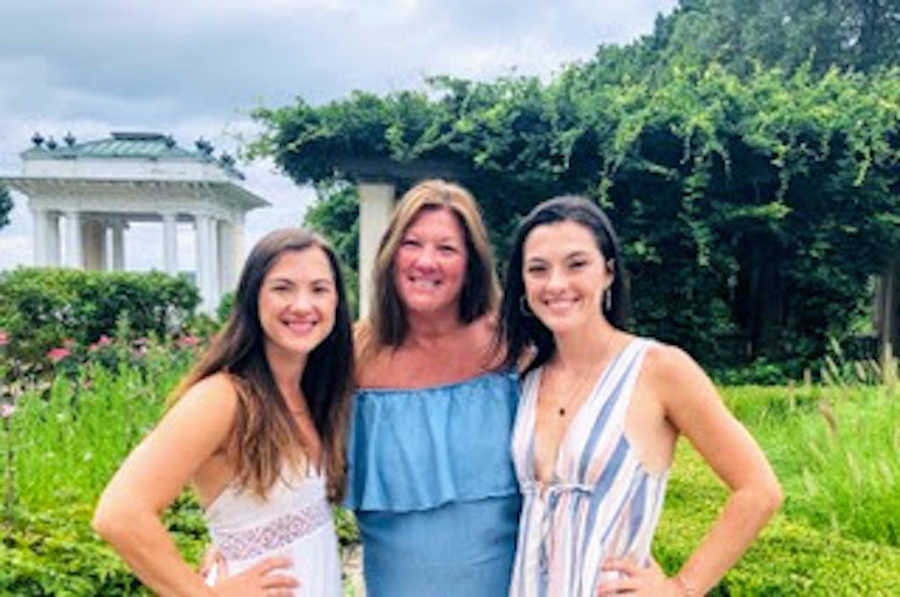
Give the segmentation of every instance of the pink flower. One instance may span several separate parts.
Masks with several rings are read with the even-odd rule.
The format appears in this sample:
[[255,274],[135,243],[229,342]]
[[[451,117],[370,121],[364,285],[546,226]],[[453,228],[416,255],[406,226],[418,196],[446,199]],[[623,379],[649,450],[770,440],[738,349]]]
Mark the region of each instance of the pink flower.
[[17,408],[14,405],[8,404],[2,404],[0,407],[0,418],[10,418]]
[[105,335],[101,335],[97,342],[90,344],[87,351],[93,352],[97,350],[102,346],[110,345],[112,341],[109,337]]
[[60,347],[56,347],[49,350],[46,354],[47,358],[53,363],[57,363],[63,359],[71,354],[71,353],[68,349]]
[[178,341],[179,346],[196,346],[201,342],[201,338],[191,335],[182,337]]
[[0,346],[3,346],[9,343],[9,336],[7,332],[0,330]]

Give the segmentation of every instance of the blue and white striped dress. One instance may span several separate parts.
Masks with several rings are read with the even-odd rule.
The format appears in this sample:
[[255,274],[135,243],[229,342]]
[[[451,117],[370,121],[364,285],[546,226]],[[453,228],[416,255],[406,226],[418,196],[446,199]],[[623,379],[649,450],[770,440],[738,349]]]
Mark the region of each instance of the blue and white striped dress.
[[536,477],[534,456],[535,418],[541,369],[536,369],[524,379],[520,404],[513,432],[512,452],[523,501],[513,575],[509,595],[517,597],[567,597],[595,595],[599,583],[618,578],[618,573],[600,570],[607,558],[629,557],[643,565],[648,564],[651,543],[664,499],[668,469],[657,473],[646,471],[624,434],[626,412],[650,340],[635,338],[612,360],[575,416],[561,441],[551,483],[543,487]]

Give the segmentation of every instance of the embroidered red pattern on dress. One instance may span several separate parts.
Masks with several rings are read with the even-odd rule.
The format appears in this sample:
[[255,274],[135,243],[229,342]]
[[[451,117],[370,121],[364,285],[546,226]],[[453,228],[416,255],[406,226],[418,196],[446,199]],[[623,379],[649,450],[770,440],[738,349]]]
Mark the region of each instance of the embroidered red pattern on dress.
[[314,531],[330,520],[331,512],[328,503],[323,500],[274,519],[263,525],[232,532],[212,532],[214,543],[228,560],[241,560],[258,556],[268,551],[285,546]]

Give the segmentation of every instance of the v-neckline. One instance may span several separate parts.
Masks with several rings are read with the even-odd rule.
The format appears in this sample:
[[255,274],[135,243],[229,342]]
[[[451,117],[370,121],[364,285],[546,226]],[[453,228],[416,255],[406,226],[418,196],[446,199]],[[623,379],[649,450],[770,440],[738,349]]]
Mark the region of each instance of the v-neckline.
[[610,359],[601,371],[584,400],[574,412],[556,447],[551,469],[551,479],[546,482],[539,479],[537,469],[537,449],[538,437],[537,433],[538,411],[538,405],[541,380],[545,364],[535,370],[535,378],[533,382],[534,394],[531,406],[533,419],[531,423],[532,430],[531,455],[532,464],[530,472],[540,488],[540,495],[543,496],[546,489],[560,482],[558,471],[563,446],[567,443],[574,428],[581,416],[584,409],[597,393],[600,387],[612,370],[613,366],[626,352],[638,338],[635,336],[628,340]]

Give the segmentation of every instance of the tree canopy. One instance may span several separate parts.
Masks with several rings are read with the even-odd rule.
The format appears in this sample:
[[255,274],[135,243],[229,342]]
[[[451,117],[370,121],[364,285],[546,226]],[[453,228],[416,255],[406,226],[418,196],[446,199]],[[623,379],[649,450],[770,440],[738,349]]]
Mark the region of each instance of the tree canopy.
[[[602,46],[592,60],[568,66],[546,84],[533,77],[504,77],[489,83],[434,76],[422,90],[377,95],[361,92],[316,108],[299,99],[296,105],[255,112],[266,131],[251,148],[251,153],[271,156],[295,181],[324,183],[342,177],[342,167],[351,159],[387,160],[400,164],[418,160],[451,162],[467,173],[462,181],[477,196],[499,255],[503,258],[518,218],[541,200],[562,193],[583,193],[597,200],[609,213],[622,239],[632,279],[635,330],[688,347],[710,366],[756,359],[807,361],[824,353],[827,336],[846,337],[869,305],[871,278],[900,247],[900,68],[880,67],[869,73],[832,67],[820,73],[810,59],[794,67],[767,66],[757,59],[738,69],[720,51],[707,56],[675,51],[697,11],[742,6],[737,0],[684,1],[674,15],[658,19],[655,33],[627,47]],[[337,204],[346,216],[348,196],[344,193]]]
[[766,67],[777,67],[789,73],[807,64],[813,73],[821,74],[832,68],[868,72],[900,63],[900,0],[683,0],[670,15],[658,17],[652,34],[634,43],[631,51],[654,54],[655,62],[687,57],[700,62],[717,61],[736,74],[747,74],[757,62]]

